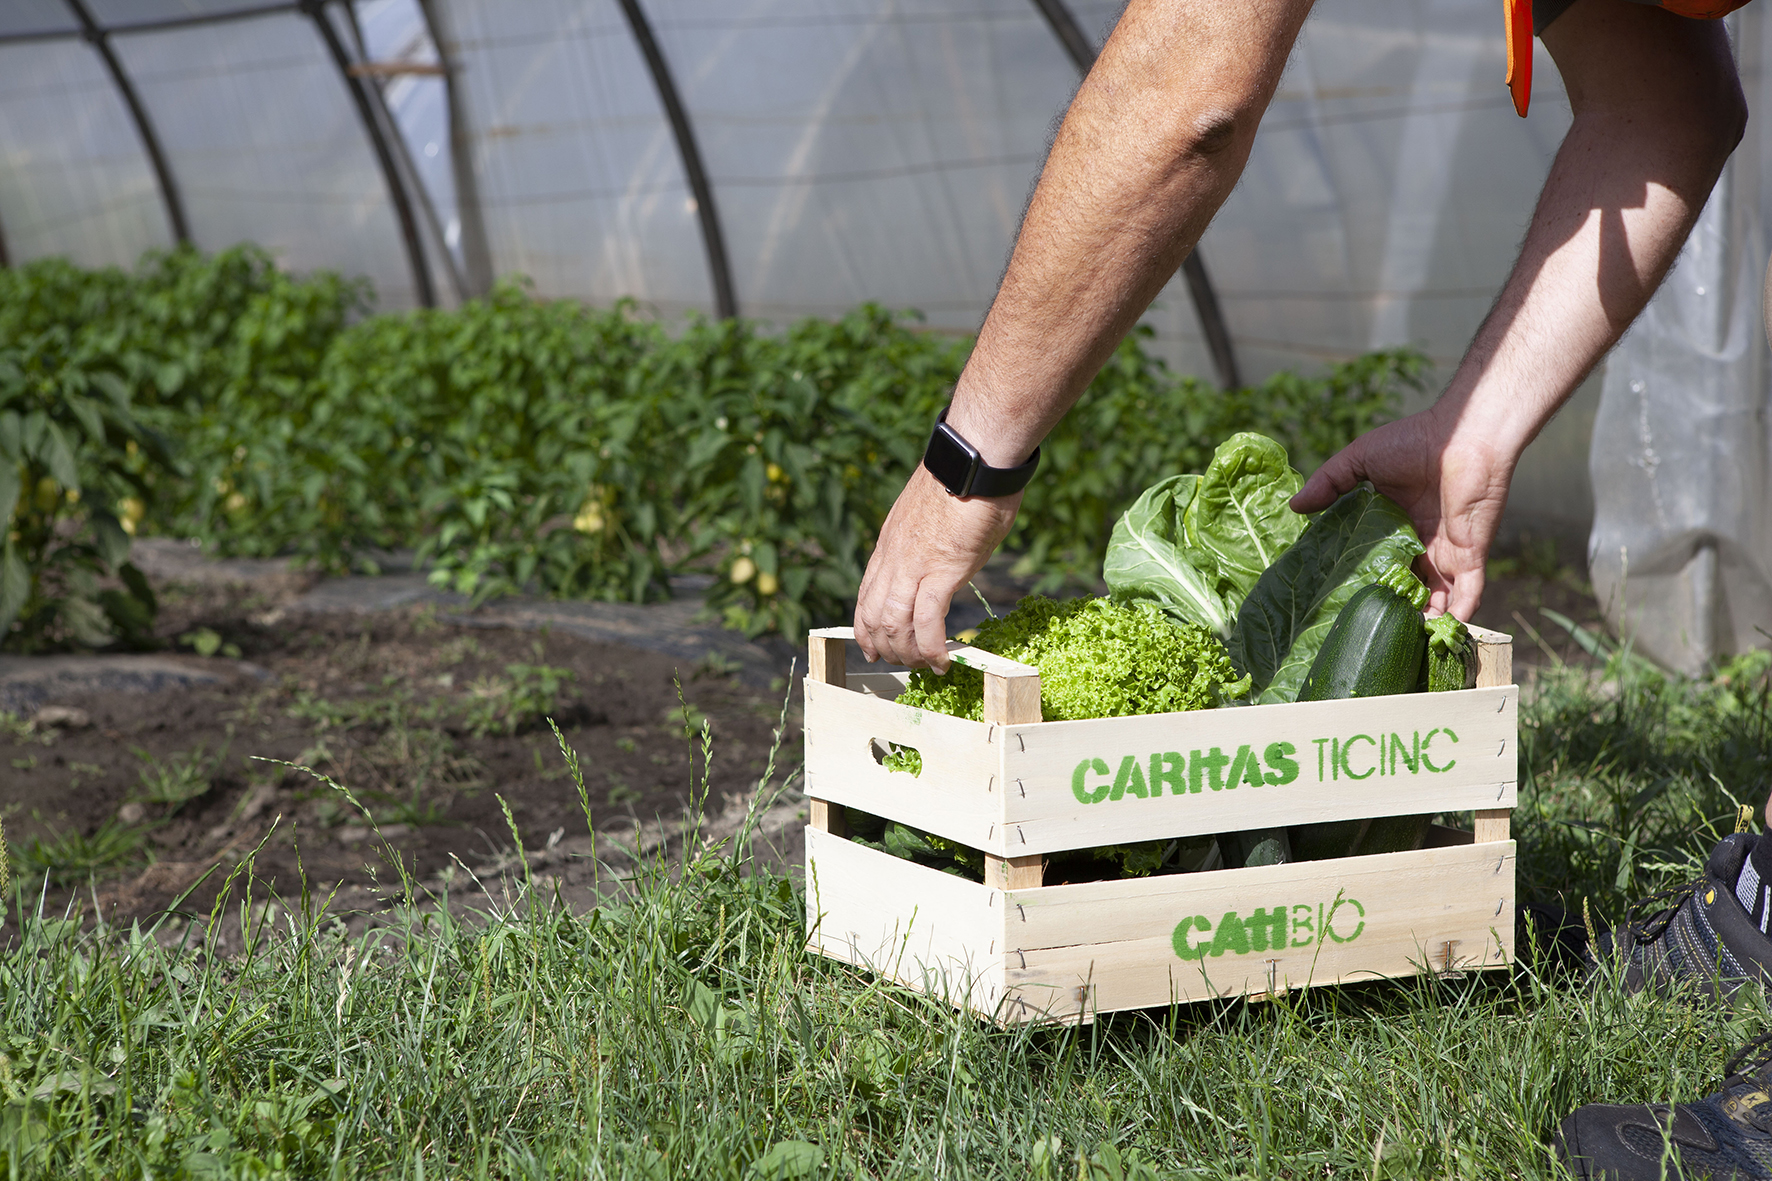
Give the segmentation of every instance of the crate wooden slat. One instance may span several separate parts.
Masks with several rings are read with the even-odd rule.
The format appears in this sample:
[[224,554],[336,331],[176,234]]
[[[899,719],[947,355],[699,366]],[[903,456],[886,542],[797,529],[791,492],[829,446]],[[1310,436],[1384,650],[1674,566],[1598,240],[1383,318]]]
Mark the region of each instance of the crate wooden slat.
[[[1098,845],[1229,831],[1256,826],[1270,812],[1290,824],[1394,815],[1406,812],[1511,809],[1517,800],[1517,688],[1504,686],[1447,693],[1248,707],[1081,721],[998,726],[905,707],[882,697],[808,680],[805,686],[806,794],[902,821],[1004,858]],[[1284,744],[1297,771],[1289,781],[1252,786],[1245,768],[1238,783],[1213,787],[1213,774],[1184,775],[1185,793],[1150,796],[1152,756],[1223,753],[1216,775],[1228,778],[1242,749],[1260,761],[1270,748]],[[893,744],[915,747],[924,759],[920,777],[889,770],[879,761]],[[1114,782],[1128,757],[1139,794],[1112,798]],[[1092,796],[1105,786],[1109,795],[1094,803],[1079,802],[1078,786]],[[1288,773],[1262,763],[1260,774],[1283,780]],[[1158,773],[1173,774],[1174,762],[1162,762]],[[1375,758],[1382,739],[1386,758]]]
[[[1506,965],[1513,957],[1514,846],[1507,827],[1516,796],[1517,689],[1504,682],[1512,667],[1509,637],[1477,629],[1480,688],[1465,691],[1059,723],[1004,721],[1027,716],[1037,680],[1026,667],[950,643],[955,659],[985,671],[991,721],[973,722],[896,705],[904,673],[841,673],[846,628],[813,635],[815,672],[806,683],[807,789],[815,804],[807,841],[809,946],[1002,1021],[1092,1020],[1094,1013],[1331,983]],[[1099,845],[1332,820],[1468,810],[1476,815],[1476,833],[1435,828],[1422,849],[1394,854],[1071,885],[1040,885],[1044,854]],[[944,835],[987,852],[986,883],[973,883],[844,840],[847,806]],[[881,761],[893,743],[919,749],[922,775],[886,771]]]

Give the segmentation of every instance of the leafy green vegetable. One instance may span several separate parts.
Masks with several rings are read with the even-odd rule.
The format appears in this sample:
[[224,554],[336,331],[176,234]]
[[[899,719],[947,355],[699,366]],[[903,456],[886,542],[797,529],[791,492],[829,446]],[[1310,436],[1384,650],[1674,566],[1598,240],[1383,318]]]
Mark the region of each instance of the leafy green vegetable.
[[1287,506],[1303,478],[1289,466],[1283,446],[1263,436],[1245,431],[1222,442],[1203,475],[1175,475],[1148,488],[1120,519],[1111,538],[1102,576],[1116,594],[1152,600],[1176,615],[1228,639],[1239,605],[1271,563],[1304,531],[1306,520]]
[[[1201,626],[1176,621],[1148,602],[1086,597],[1062,603],[1030,594],[1007,615],[981,623],[973,646],[1035,666],[1041,674],[1043,720],[1069,720],[1207,708],[1247,692],[1247,678],[1238,679],[1223,645]],[[981,721],[983,709],[983,673],[956,663],[942,676],[918,670],[897,700],[904,705]],[[1178,856],[1201,859],[1197,844],[1163,840],[1101,847],[1053,858],[1113,862],[1124,876],[1147,876]],[[892,822],[878,843],[862,841],[890,853],[956,873],[954,862],[971,868],[976,851]],[[894,744],[882,761],[890,770],[921,773],[920,752]],[[981,859],[976,874],[982,881]]]
[[1249,592],[1269,566],[1304,532],[1308,519],[1291,509],[1289,502],[1303,485],[1303,477],[1289,466],[1286,450],[1277,442],[1258,434],[1247,432],[1234,435],[1217,448],[1184,515],[1189,552],[1208,553],[1214,558],[1221,581],[1235,588],[1239,599]]
[[[973,646],[1034,666],[1040,671],[1042,715],[1046,721],[1119,716],[1209,708],[1247,691],[1247,681],[1237,677],[1224,646],[1201,626],[1172,620],[1150,603],[1086,597],[1061,603],[1033,594],[1021,600],[1010,614],[981,623]],[[975,720],[983,719],[983,673],[954,663],[942,677],[923,669],[913,673],[898,703]]]
[[851,835],[857,843],[888,853],[894,856],[975,880],[983,880],[984,862],[983,853],[970,847],[899,822],[887,821],[875,841],[858,832]]
[[1227,603],[1217,588],[1216,572],[1199,570],[1187,552],[1185,540],[1185,512],[1197,493],[1201,477],[1193,473],[1172,476],[1148,488],[1118,521],[1112,534],[1103,570],[1104,579],[1115,593],[1149,599],[1177,616],[1224,636],[1235,613],[1235,604]]
[[1176,849],[1179,842],[1158,840],[1121,845],[1101,846],[1089,850],[1089,854],[1096,859],[1111,861],[1118,866],[1122,877],[1142,877],[1149,876],[1161,868]]
[[916,748],[890,742],[888,750],[881,763],[890,771],[907,773],[915,777],[921,776],[922,762],[920,751]]
[[1313,520],[1301,537],[1266,570],[1242,604],[1230,646],[1236,666],[1252,677],[1256,703],[1294,702],[1316,654],[1339,612],[1357,590],[1373,582],[1392,564],[1407,565],[1424,550],[1404,510],[1364,483],[1343,496]]

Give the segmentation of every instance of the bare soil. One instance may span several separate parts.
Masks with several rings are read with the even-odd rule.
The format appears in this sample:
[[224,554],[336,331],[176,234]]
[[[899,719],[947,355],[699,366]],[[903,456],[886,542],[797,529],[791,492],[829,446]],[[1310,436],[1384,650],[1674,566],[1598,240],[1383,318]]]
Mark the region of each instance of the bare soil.
[[[90,726],[0,735],[0,811],[14,849],[100,839],[135,848],[98,874],[95,885],[50,889],[51,905],[74,898],[125,919],[159,913],[214,865],[222,868],[188,898],[183,909],[206,912],[227,871],[262,843],[252,867],[259,884],[287,897],[303,889],[366,906],[397,875],[385,850],[391,844],[418,881],[510,860],[513,821],[527,850],[589,850],[586,812],[545,714],[578,754],[588,792],[589,822],[611,842],[634,844],[651,829],[667,833],[702,791],[713,815],[741,804],[766,769],[787,687],[772,692],[743,684],[717,661],[689,668],[667,656],[564,634],[460,626],[424,609],[375,616],[244,613],[211,592],[172,605],[161,627],[175,635],[203,623],[240,651],[238,659],[216,656],[201,662],[228,675],[221,683],[141,693],[89,693],[53,703],[86,712]],[[509,706],[541,688],[537,665],[566,672],[551,701],[509,723]],[[781,737],[782,773],[798,764],[801,742],[792,720]],[[704,718],[713,742],[711,767],[699,749]],[[319,776],[350,788],[353,801]]]

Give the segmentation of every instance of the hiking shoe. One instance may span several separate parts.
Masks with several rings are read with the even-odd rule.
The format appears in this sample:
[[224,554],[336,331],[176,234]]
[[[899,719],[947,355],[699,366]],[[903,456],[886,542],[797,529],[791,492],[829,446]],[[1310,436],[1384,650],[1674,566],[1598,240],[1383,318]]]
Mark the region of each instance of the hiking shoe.
[[1591,937],[1589,952],[1590,971],[1607,964],[1623,967],[1623,990],[1628,994],[1648,990],[1663,994],[1688,990],[1713,999],[1728,1000],[1746,983],[1772,983],[1772,938],[1759,929],[1734,894],[1734,884],[1758,836],[1737,832],[1717,844],[1710,853],[1704,874],[1696,881],[1654,894],[1635,904],[1620,925]]
[[[1621,1106],[1595,1104],[1581,1107],[1562,1122],[1553,1146],[1574,1178],[1616,1181],[1749,1181],[1772,1179],[1772,1060],[1764,1052],[1772,1033],[1755,1039],[1729,1062],[1721,1091],[1690,1104]],[[1748,1071],[1737,1073],[1738,1066],[1756,1050],[1762,1051],[1758,1061]]]

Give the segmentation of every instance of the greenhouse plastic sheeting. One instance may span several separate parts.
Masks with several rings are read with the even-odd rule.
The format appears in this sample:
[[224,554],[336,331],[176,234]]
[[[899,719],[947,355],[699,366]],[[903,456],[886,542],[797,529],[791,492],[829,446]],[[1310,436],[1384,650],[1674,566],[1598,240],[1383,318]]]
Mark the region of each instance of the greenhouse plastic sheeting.
[[[1729,163],[1681,256],[1649,307],[1609,359],[1590,460],[1597,508],[1590,544],[1590,571],[1597,596],[1611,621],[1644,656],[1689,674],[1750,647],[1767,647],[1772,625],[1772,407],[1762,315],[1762,285],[1767,259],[1766,228],[1772,215],[1772,157],[1761,138],[1750,135]],[[1735,17],[1744,86],[1757,119],[1772,113],[1772,82],[1764,68],[1772,56],[1772,25],[1759,5]]]
[[[441,75],[401,74],[385,80],[381,97],[407,150],[407,158],[417,178],[414,198],[426,227],[426,240],[443,254],[433,254],[439,301],[451,305],[464,288],[461,228],[452,169],[446,83]],[[441,66],[428,24],[415,0],[360,0],[356,8],[365,57],[370,61],[411,63],[428,67]]]
[[[1077,71],[1030,0],[645,0],[650,17],[696,131],[723,226],[741,312],[774,318],[839,312],[864,299],[922,309],[936,325],[973,329],[989,303],[1051,133],[1077,83]],[[1240,185],[1201,243],[1247,376],[1353,355],[1375,345],[1417,343],[1446,365],[1460,353],[1501,281],[1569,115],[1553,68],[1543,55],[1532,119],[1518,120],[1500,83],[1506,58],[1495,12],[1460,0],[1324,0],[1309,19]],[[543,293],[605,300],[632,293],[666,310],[712,308],[711,284],[687,184],[657,96],[615,3],[436,0],[442,42],[460,68],[494,269],[531,274]],[[1163,350],[1186,369],[1210,373],[1194,312],[1181,282],[1170,283],[1150,317]],[[1112,26],[1113,4],[1073,4],[1079,24],[1099,42]]]
[[692,199],[653,82],[617,4],[554,0],[495,3],[465,0],[436,5],[441,38],[459,72],[469,136],[485,234],[497,274],[527,275],[544,295],[578,295],[604,302],[630,295],[664,311],[711,308],[708,270]]
[[1044,20],[1028,0],[913,0],[884,7],[875,0],[783,0],[737,5],[728,0],[650,0],[648,10],[690,114],[717,197],[741,305],[750,314],[777,319],[811,313],[838,313],[864,300],[920,308],[934,323],[972,329],[994,292],[1054,115],[1078,74]]
[[[270,0],[83,0],[95,21],[102,27],[188,19],[217,14],[230,14],[257,8],[271,8],[277,6]],[[58,0],[65,8],[66,0]]]
[[78,28],[78,22],[64,0],[7,0],[6,4],[0,4],[0,35],[33,34],[73,30]]
[[160,193],[135,127],[99,56],[83,41],[65,41],[0,45],[0,233],[13,262],[60,253],[85,266],[132,265],[144,250],[170,245],[172,238]]
[[371,278],[384,306],[409,307],[414,303],[412,275],[386,186],[349,96],[317,30],[304,15],[275,14],[221,23],[115,36],[113,45],[156,122],[172,172],[178,178],[194,239],[204,249],[217,250],[248,239],[263,244],[284,266],[300,271],[328,267]]
[[1570,115],[1557,72],[1539,47],[1531,118],[1514,115],[1502,82],[1506,62],[1497,9],[1460,0],[1324,0],[1305,24],[1286,75],[1262,125],[1246,173],[1203,241],[1233,336],[1255,372],[1407,342],[1422,346],[1445,368],[1456,362],[1502,282]]

